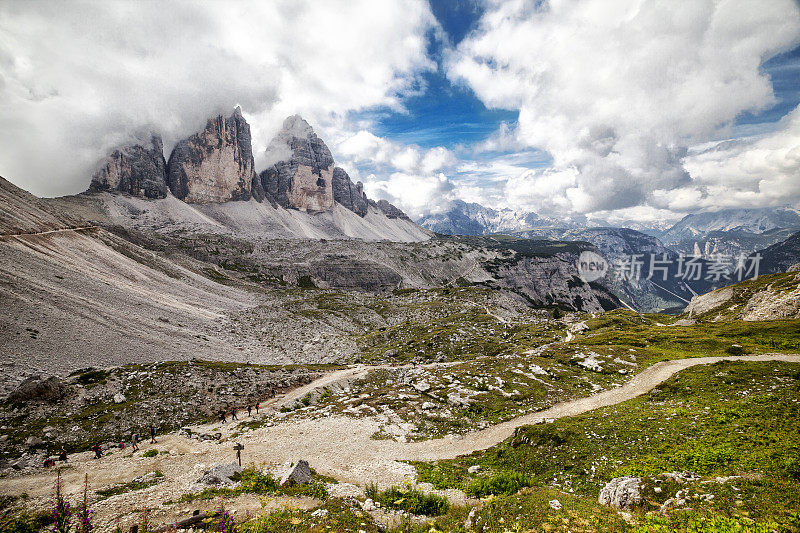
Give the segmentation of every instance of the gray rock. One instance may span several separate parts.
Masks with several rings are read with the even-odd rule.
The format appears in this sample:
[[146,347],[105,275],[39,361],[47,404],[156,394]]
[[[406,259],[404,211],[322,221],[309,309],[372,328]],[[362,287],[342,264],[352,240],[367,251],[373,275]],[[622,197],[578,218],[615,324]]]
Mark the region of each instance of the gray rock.
[[621,477],[619,478],[614,478],[601,489],[598,499],[598,503],[620,509],[632,509],[642,503],[641,488],[641,478],[637,477]]
[[481,471],[481,466],[479,465],[474,465],[469,467],[468,467],[467,471],[469,474],[473,474],[477,473]]
[[37,437],[33,436],[29,436],[25,441],[25,445],[30,448],[34,448],[43,446],[45,443],[43,440]]
[[65,395],[67,388],[57,377],[51,376],[46,378],[38,375],[27,378],[9,395],[8,399],[13,402],[40,401],[49,401],[51,402],[59,400]]
[[465,519],[464,528],[466,530],[472,530],[475,525],[475,519],[477,512],[477,508],[473,507],[470,511],[466,520]]
[[282,477],[280,481],[280,485],[291,484],[304,484],[311,481],[311,473],[309,463],[304,460],[300,460],[290,467]]
[[333,180],[334,162],[331,152],[325,144],[314,132],[310,125],[298,115],[288,117],[284,122],[282,129],[270,143],[266,150],[267,167],[254,182],[254,196],[258,201],[270,196],[281,207],[316,212],[331,210],[334,204]]
[[366,216],[369,206],[367,197],[363,190],[363,184],[360,182],[353,184],[348,174],[344,170],[339,167],[335,167],[333,171],[332,182],[334,200],[355,213],[362,217]]
[[562,509],[562,505],[559,500],[550,500],[548,503],[549,507],[554,510],[560,510]]
[[423,402],[422,406],[420,407],[424,410],[432,410],[436,408],[436,406],[434,403],[430,402]]
[[402,211],[387,201],[381,198],[377,203],[370,200],[370,205],[372,205],[382,212],[389,218],[398,218],[408,220],[410,220],[408,216]]
[[430,390],[431,388],[430,384],[426,381],[422,380],[423,381],[416,382],[413,386],[413,388],[417,391],[421,393],[424,393]]
[[163,145],[161,137],[157,134],[151,134],[148,142],[119,148],[115,150],[104,160],[93,176],[89,191],[105,191],[120,192],[147,198],[163,198],[167,196],[167,166],[163,153]]
[[210,469],[204,472],[203,476],[198,481],[198,483],[209,485],[229,485],[235,483],[231,478],[236,474],[242,472],[242,468],[236,462],[225,464],[217,464]]
[[160,479],[163,479],[163,475],[154,471],[152,471],[147,473],[140,476],[135,477],[132,481],[138,483],[148,483],[153,482]]
[[248,200],[251,196],[251,189],[255,176],[251,142],[250,128],[238,107],[230,117],[219,116],[208,121],[205,129],[178,143],[170,156],[168,164],[168,183],[173,195],[189,203],[215,203],[233,200]]
[[367,512],[373,511],[377,510],[377,507],[372,499],[368,498],[361,504],[362,509]]
[[120,404],[125,402],[126,401],[126,397],[121,393],[116,393],[113,398],[114,403],[116,404]]
[[696,481],[702,478],[699,474],[689,471],[683,471],[681,472],[674,472],[662,473],[661,476],[670,479],[679,483],[683,483]]
[[462,397],[458,392],[448,393],[447,399],[447,403],[452,406],[462,408],[467,408],[471,405],[471,400],[467,398]]

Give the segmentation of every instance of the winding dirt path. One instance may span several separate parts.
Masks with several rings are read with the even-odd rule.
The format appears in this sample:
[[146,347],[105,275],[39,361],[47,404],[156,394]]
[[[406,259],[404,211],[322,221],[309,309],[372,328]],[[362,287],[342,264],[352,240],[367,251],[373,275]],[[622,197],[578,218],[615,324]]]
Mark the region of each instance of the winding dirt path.
[[[800,355],[766,354],[753,356],[708,357],[666,361],[651,365],[622,386],[587,397],[557,404],[546,410],[526,415],[456,439],[445,438],[409,443],[371,439],[381,425],[376,419],[333,416],[285,421],[241,435],[235,439],[244,444],[243,463],[279,464],[304,458],[319,472],[360,486],[374,481],[383,486],[400,483],[404,478],[414,475],[414,469],[401,460],[429,461],[453,458],[490,447],[509,437],[519,426],[576,415],[629,400],[646,393],[680,371],[695,366],[724,361],[783,361],[800,363]],[[71,457],[71,467],[64,472],[65,483],[74,490],[79,490],[85,473],[89,473],[94,488],[128,480],[154,470],[163,471],[166,481],[151,488],[110,498],[97,504],[96,511],[101,515],[118,514],[126,508],[157,507],[167,499],[186,493],[209,465],[234,460],[233,442],[198,441],[172,434],[159,437],[159,444],[142,446],[143,451],[151,446],[166,453],[150,458],[117,451],[99,461],[91,460],[88,453]],[[284,403],[295,401],[314,389],[342,380],[359,378],[380,366],[360,366],[332,372],[305,386],[265,403],[273,410]],[[51,490],[53,472],[38,472],[27,476],[0,479],[0,494],[19,494],[26,491],[32,497],[45,497]],[[194,427],[199,431],[221,431],[229,437],[239,427],[231,425],[220,427],[211,425]]]

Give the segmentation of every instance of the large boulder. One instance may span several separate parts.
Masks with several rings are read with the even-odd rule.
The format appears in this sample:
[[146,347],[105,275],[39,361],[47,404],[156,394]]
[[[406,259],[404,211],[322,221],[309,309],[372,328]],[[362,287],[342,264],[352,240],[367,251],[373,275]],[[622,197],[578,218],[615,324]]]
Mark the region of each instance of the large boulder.
[[120,192],[147,198],[165,198],[168,192],[166,170],[167,166],[163,153],[163,145],[161,137],[157,134],[151,134],[149,141],[118,148],[105,158],[98,169],[94,174],[90,186],[90,191],[103,191]]
[[305,460],[299,460],[288,468],[280,480],[280,485],[293,484],[304,484],[311,481],[311,473],[309,463]]
[[203,475],[198,481],[198,483],[209,485],[229,485],[235,482],[231,479],[234,475],[242,472],[242,467],[233,462],[226,464],[218,464],[205,471]]
[[251,188],[255,177],[250,128],[238,106],[230,117],[219,116],[213,119],[209,119],[204,130],[178,143],[170,156],[168,164],[168,183],[173,195],[189,203],[218,203],[233,200],[248,200],[251,196]]
[[56,376],[45,377],[37,375],[28,378],[24,381],[9,395],[8,400],[15,402],[42,401],[47,401],[51,402],[60,400],[66,393],[67,388]]
[[330,211],[334,204],[333,182],[334,164],[333,156],[327,146],[314,132],[310,125],[297,114],[286,119],[281,130],[266,148],[267,169],[260,173],[259,178],[254,181],[254,197],[259,200],[268,196],[273,198],[277,204],[283,207],[312,212]]
[[641,494],[642,482],[640,477],[621,477],[613,479],[602,488],[599,494],[598,503],[620,509],[631,509],[641,504],[643,500]]

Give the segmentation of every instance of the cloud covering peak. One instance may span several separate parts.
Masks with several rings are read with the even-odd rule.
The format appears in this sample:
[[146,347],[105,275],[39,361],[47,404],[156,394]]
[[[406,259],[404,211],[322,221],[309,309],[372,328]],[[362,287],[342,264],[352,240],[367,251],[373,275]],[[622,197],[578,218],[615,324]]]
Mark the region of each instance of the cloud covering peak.
[[227,114],[238,104],[251,123],[257,164],[269,139],[288,115],[298,113],[320,125],[333,124],[348,112],[378,105],[399,108],[401,95],[413,89],[416,74],[433,66],[426,54],[425,33],[437,24],[424,0],[402,3],[368,0],[316,2],[298,0],[270,2],[27,2],[14,0],[0,3],[0,174],[40,195],[69,194],[85,189],[95,164],[115,145],[124,144],[135,130],[154,129],[163,135],[167,151],[181,138],[201,129],[210,115]]

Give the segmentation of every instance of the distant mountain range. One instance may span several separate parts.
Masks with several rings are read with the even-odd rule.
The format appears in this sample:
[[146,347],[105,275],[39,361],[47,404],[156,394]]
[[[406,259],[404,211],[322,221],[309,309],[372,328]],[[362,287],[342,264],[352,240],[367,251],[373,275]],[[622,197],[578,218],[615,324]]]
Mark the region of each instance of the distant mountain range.
[[800,230],[800,210],[787,207],[767,207],[767,208],[733,209],[687,215],[680,221],[659,236],[665,244],[676,244],[684,240],[701,239],[713,232],[732,232],[760,234],[779,228]]
[[520,212],[509,209],[496,210],[477,203],[469,203],[459,200],[452,202],[451,208],[444,213],[428,215],[418,220],[418,224],[437,233],[453,235],[480,235],[500,233],[510,234],[533,228],[555,227],[564,228],[575,228],[585,226],[585,220],[576,221],[543,217],[533,212]]
[[[800,210],[787,207],[771,208],[733,209],[688,215],[671,227],[663,228],[632,223],[629,228],[658,238],[662,244],[679,253],[702,255],[706,259],[718,254],[737,255],[741,253],[749,254],[785,240],[800,229]],[[605,223],[578,218],[561,219],[544,217],[532,212],[523,212],[506,209],[497,210],[474,203],[455,201],[449,210],[443,213],[425,216],[416,222],[420,225],[437,233],[465,235],[480,235],[500,233],[529,238],[545,238],[559,240],[569,240],[576,237],[575,230],[613,226]]]

